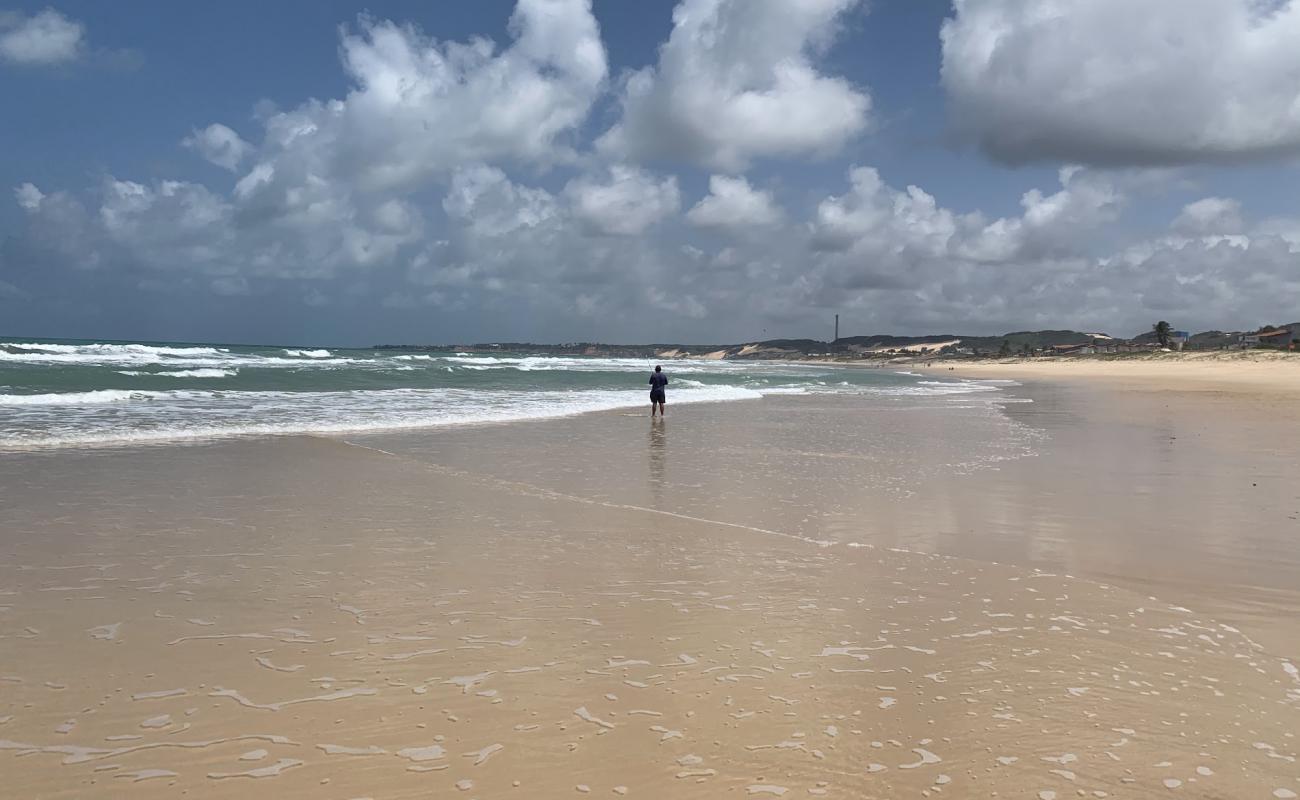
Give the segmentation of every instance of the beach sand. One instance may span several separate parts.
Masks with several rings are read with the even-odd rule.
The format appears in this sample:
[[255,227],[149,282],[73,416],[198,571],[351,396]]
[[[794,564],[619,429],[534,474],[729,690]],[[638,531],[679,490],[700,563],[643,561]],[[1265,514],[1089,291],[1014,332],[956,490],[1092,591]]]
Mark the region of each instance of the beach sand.
[[1082,381],[1032,381],[1004,392],[1013,402],[957,415],[934,410],[880,414],[847,398],[770,398],[761,402],[672,408],[666,423],[614,412],[535,423],[388,435],[240,440],[185,446],[0,455],[0,766],[12,797],[374,797],[1034,797],[1289,797],[1300,792],[1300,605],[1295,404],[1278,395],[1144,390]]

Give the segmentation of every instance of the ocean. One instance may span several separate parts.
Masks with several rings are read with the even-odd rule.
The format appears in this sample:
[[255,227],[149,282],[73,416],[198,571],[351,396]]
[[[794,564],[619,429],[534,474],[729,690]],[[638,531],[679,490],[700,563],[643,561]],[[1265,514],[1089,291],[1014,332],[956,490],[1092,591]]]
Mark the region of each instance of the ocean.
[[0,450],[187,441],[217,437],[377,431],[516,421],[622,409],[641,409],[648,404],[648,374],[660,362],[670,376],[669,408],[682,404],[754,402],[771,395],[853,395],[869,402],[901,406],[961,402],[1000,391],[999,382],[932,379],[903,371],[810,363],[557,357],[515,352],[481,353],[138,342],[12,339],[0,342]]

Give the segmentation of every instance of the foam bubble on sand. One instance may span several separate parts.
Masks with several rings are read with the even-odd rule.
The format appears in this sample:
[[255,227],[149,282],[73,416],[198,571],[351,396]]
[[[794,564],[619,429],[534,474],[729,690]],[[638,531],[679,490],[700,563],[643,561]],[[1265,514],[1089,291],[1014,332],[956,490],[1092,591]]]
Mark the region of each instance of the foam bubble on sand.
[[305,665],[280,666],[276,665],[266,658],[260,656],[255,659],[258,664],[266,668],[271,670],[290,673],[299,671],[305,668]]
[[606,667],[611,669],[632,666],[651,666],[651,662],[643,660],[632,659],[626,660],[612,658],[608,658]]
[[447,652],[445,648],[431,648],[405,653],[394,654],[382,657],[387,661],[404,661],[423,656],[440,654]]
[[173,722],[172,717],[168,714],[153,717],[145,720],[140,723],[140,727],[148,729],[155,729],[170,726]]
[[911,751],[919,756],[919,760],[908,764],[899,765],[899,769],[914,769],[926,765],[939,763],[943,760],[939,756],[923,748],[912,748]]
[[242,772],[224,773],[211,772],[207,774],[208,778],[218,780],[222,779],[248,777],[253,779],[276,776],[287,770],[303,765],[305,762],[301,760],[284,758],[279,760],[274,764]]
[[129,778],[134,783],[152,779],[163,778],[177,777],[178,773],[172,771],[160,769],[145,769],[129,772],[122,772],[115,775],[114,778]]
[[1165,778],[1162,782],[1165,787],[1169,789],[1176,789],[1182,786],[1182,781],[1175,778]]
[[270,754],[268,750],[259,748],[244,753],[239,756],[239,761],[256,761],[264,759]]
[[867,773],[875,773],[884,771],[888,768],[885,765],[873,762],[868,764],[867,769]]
[[890,697],[882,697],[878,706],[881,709],[888,709],[895,705],[897,702],[896,698]]
[[657,725],[651,726],[650,730],[661,734],[660,739],[660,743],[679,738],[684,738],[683,732],[679,730],[673,730]]
[[131,695],[131,700],[136,701],[158,699],[181,696],[186,694],[187,690],[183,688],[165,690],[150,692],[138,693]]
[[504,745],[498,743],[494,743],[485,747],[480,750],[463,754],[466,758],[475,758],[473,766],[478,766],[488,761],[494,755],[504,749]]
[[462,676],[457,676],[442,682],[446,685],[455,685],[460,687],[463,694],[467,694],[474,687],[484,682],[491,676],[497,673],[494,671],[485,671],[474,675]]
[[233,699],[242,706],[263,710],[279,711],[288,706],[311,702],[323,702],[339,700],[359,696],[372,696],[378,693],[376,689],[365,687],[358,687],[336,691],[321,695],[263,704],[252,701],[236,690],[218,688],[208,695],[212,697],[227,697]]
[[584,721],[597,725],[605,729],[611,729],[616,728],[614,724],[599,718],[591,714],[585,706],[578,708],[573,712],[576,716]]
[[1285,788],[1276,788],[1272,793],[1274,797],[1280,800],[1295,800],[1297,796],[1296,792]]
[[1057,795],[1055,791],[1049,790],[1040,790],[1037,795],[1039,800],[1056,800]]
[[184,742],[154,742],[113,749],[94,748],[72,745],[41,746],[6,740],[0,740],[0,750],[12,749],[36,753],[64,754],[63,765],[72,765],[149,750],[169,748],[192,749],[200,749],[222,744],[244,741],[267,741],[275,744],[294,745],[298,743],[284,736],[265,734],[250,734],[202,741]]
[[169,645],[175,645],[190,641],[207,640],[240,639],[270,639],[275,638],[265,634],[253,633],[244,633],[242,634],[225,634],[203,635],[187,636],[178,638],[167,643]]
[[1214,774],[1213,770],[1205,766],[1198,766],[1196,769],[1197,774],[1206,777],[1211,776]]
[[117,622],[98,626],[88,629],[92,637],[98,640],[113,640],[117,638],[122,622]]
[[441,759],[445,757],[447,751],[440,745],[435,744],[426,746],[406,748],[396,751],[396,755],[414,762],[422,762]]
[[321,750],[328,755],[350,755],[355,756],[387,754],[387,751],[382,748],[373,745],[365,747],[353,747],[330,744],[318,744],[317,748]]
[[455,788],[461,791],[468,791],[473,788],[474,784],[472,780],[467,779],[463,779],[455,782]]
[[746,787],[747,794],[752,795],[770,795],[779,797],[784,795],[789,791],[787,787],[767,784],[754,784]]
[[865,651],[869,649],[883,649],[881,648],[867,648],[855,646],[826,646],[817,657],[846,656],[861,661],[867,661],[870,657]]

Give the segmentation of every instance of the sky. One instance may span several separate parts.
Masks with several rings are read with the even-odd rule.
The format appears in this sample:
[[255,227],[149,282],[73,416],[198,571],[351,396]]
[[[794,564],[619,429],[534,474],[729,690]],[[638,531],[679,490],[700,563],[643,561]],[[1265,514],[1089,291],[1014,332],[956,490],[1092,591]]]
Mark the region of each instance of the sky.
[[1300,320],[1300,6],[1288,0],[648,0],[493,0],[181,4],[169,1],[0,3],[0,336],[350,345],[500,341],[730,343],[771,338],[830,338],[836,313],[842,335],[976,333],[1065,328],[1132,336],[1165,319],[1180,330],[1240,330]]

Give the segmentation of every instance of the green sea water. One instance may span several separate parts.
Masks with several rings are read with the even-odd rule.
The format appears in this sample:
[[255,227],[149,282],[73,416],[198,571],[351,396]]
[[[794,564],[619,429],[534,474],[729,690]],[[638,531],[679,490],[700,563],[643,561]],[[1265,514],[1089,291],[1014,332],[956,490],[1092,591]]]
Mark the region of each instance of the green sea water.
[[[0,342],[0,449],[170,442],[222,436],[341,432],[509,422],[645,406],[648,402],[648,378],[655,360],[544,356],[526,353],[317,348],[106,341],[9,339]],[[668,403],[757,402],[770,395],[852,394],[872,403],[942,403],[999,391],[989,382],[933,380],[901,371],[820,364],[735,361],[674,360],[663,363],[669,376]]]

